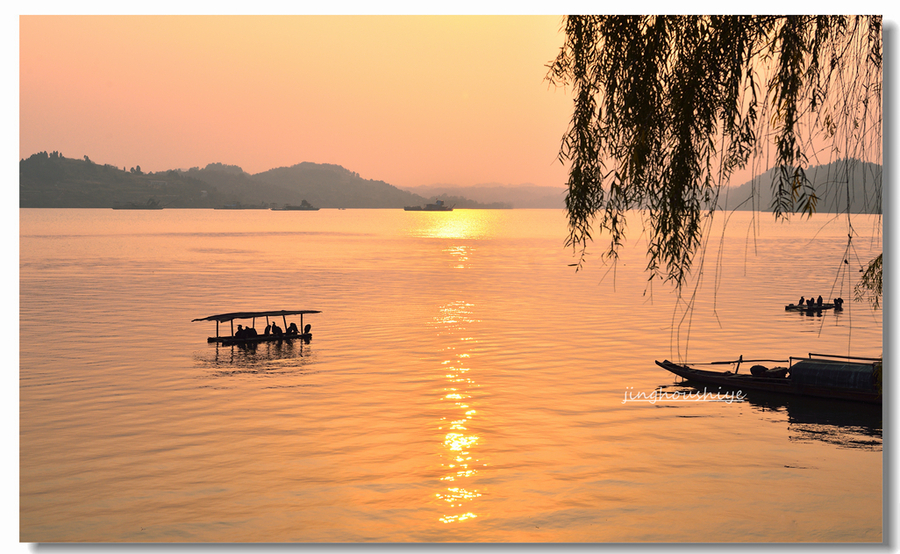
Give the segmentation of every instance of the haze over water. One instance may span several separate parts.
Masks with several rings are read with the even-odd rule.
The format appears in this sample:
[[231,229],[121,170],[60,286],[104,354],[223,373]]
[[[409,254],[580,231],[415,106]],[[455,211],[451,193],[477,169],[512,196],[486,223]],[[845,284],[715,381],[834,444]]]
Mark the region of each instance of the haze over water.
[[[361,541],[664,542],[879,542],[882,538],[882,446],[880,409],[749,395],[749,402],[622,402],[628,391],[689,390],[653,363],[658,359],[719,360],[803,356],[811,352],[878,357],[882,351],[882,311],[850,300],[858,269],[882,247],[860,237],[846,254],[846,221],[823,215],[779,225],[760,215],[758,237],[749,236],[752,213],[738,213],[713,237],[704,267],[704,284],[688,317],[665,285],[649,290],[637,215],[631,221],[633,238],[614,271],[598,262],[605,240],[598,236],[585,271],[574,272],[561,210],[458,210],[448,213],[360,210],[305,212],[198,210],[137,211],[21,209],[20,219],[20,540],[27,542],[357,542]],[[206,343],[216,324],[190,320],[229,311],[315,309],[310,345],[261,344],[255,351]],[[845,312],[814,317],[784,311],[783,305],[818,294],[846,299]],[[881,224],[873,216],[858,216],[853,226],[866,236]]]

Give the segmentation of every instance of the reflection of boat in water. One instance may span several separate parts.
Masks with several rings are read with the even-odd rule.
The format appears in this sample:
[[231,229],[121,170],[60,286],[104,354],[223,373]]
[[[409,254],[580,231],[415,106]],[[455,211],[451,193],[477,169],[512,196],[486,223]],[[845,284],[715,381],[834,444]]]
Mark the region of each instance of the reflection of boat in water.
[[[201,321],[216,321],[216,337],[208,337],[207,341],[219,343],[226,345],[246,345],[264,342],[281,341],[289,341],[300,338],[308,342],[311,338],[311,325],[303,326],[303,314],[321,313],[317,310],[281,310],[279,311],[237,312],[210,316],[192,320],[192,322]],[[283,318],[284,328],[274,332],[258,334],[255,330],[255,319],[265,317],[269,327],[269,317],[279,317]],[[236,319],[240,320],[247,319],[251,320],[251,326],[246,330],[239,329],[237,334],[234,330],[234,323]],[[219,324],[223,322],[231,322],[231,336],[219,336]],[[293,324],[289,326],[285,318],[289,315],[300,315],[300,327],[298,330]]]
[[279,211],[317,211],[320,209],[313,206],[304,199],[299,206],[286,204],[281,207],[274,207],[270,210]]
[[747,398],[750,405],[757,410],[763,412],[786,413],[790,440],[808,442],[817,441],[848,448],[878,450],[882,449],[883,423],[881,404],[867,404],[856,402],[835,402],[827,399],[804,396],[789,396],[773,393],[758,392]]
[[198,352],[195,359],[198,365],[214,371],[210,376],[215,377],[225,377],[250,374],[283,375],[309,372],[307,365],[313,361],[314,355],[306,340],[283,340],[260,343],[240,343],[221,347],[217,344],[216,348]]
[[139,204],[132,202],[128,202],[124,204],[115,204],[112,209],[117,210],[161,210],[163,207],[160,202],[151,198],[147,200],[147,202],[143,204]]
[[[715,385],[733,390],[756,391],[832,399],[851,400],[870,403],[882,403],[881,374],[882,363],[880,359],[816,355],[810,354],[808,358],[791,358],[786,361],[762,360],[739,360],[728,362],[713,362],[709,365],[732,364],[735,371],[710,371],[668,361],[656,361],[657,365],[691,382]],[[738,374],[741,363],[773,362],[787,365],[770,369],[757,364],[750,368],[750,374]]]
[[443,200],[436,200],[436,202],[432,204],[427,204],[423,207],[424,206],[408,206],[404,207],[404,211],[452,211],[453,207],[444,205]]

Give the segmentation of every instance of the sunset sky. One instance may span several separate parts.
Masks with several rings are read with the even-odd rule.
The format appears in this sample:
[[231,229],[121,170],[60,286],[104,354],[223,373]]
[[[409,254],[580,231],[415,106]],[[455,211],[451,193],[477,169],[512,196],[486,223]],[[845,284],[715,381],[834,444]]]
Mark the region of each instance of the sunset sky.
[[546,83],[546,66],[555,56],[563,40],[560,16],[22,16],[20,20],[19,158],[25,158],[38,151],[57,151],[69,158],[88,156],[94,162],[152,171],[203,166],[215,162],[238,165],[250,173],[306,162],[338,164],[363,176],[403,187],[441,183],[463,185],[489,183],[564,186],[567,173],[556,157],[571,111],[571,95]]

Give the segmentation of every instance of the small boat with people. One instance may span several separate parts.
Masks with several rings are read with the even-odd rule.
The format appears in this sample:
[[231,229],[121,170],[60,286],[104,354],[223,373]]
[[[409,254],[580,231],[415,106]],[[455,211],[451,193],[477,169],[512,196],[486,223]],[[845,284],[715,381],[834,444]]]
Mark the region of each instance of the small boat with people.
[[[703,364],[678,364],[668,360],[656,361],[657,365],[691,383],[713,385],[732,390],[765,392],[855,401],[880,404],[882,400],[882,359],[818,354],[810,353],[807,358],[791,357],[787,360],[745,360],[741,355],[737,360],[714,362]],[[733,371],[716,371],[698,368],[699,365],[731,365]],[[750,364],[749,373],[739,373],[742,364]],[[778,365],[770,368],[762,363],[773,363]]]
[[443,200],[436,200],[435,203],[426,204],[425,206],[408,206],[404,207],[404,211],[440,211],[442,212],[453,211],[453,206],[446,206]]
[[799,303],[785,305],[785,311],[819,311],[831,309],[838,311],[842,310],[843,300],[842,298],[836,298],[830,303],[823,302],[821,294],[817,299],[801,297]]
[[[224,345],[247,344],[276,341],[290,341],[296,339],[310,340],[312,336],[310,324],[303,325],[303,315],[321,313],[319,310],[279,310],[277,311],[238,312],[214,315],[202,318],[193,319],[192,322],[203,321],[216,321],[216,336],[207,338],[208,343],[220,343]],[[256,319],[265,317],[266,323],[265,330],[261,333],[256,330]],[[230,322],[230,335],[221,335],[219,323]],[[292,322],[288,324],[286,317],[292,315],[300,315],[300,327]],[[250,320],[251,324],[246,327],[242,324],[237,325],[238,329],[234,330],[235,320]],[[277,319],[270,321],[269,317],[274,318],[281,317],[285,328],[277,326]]]

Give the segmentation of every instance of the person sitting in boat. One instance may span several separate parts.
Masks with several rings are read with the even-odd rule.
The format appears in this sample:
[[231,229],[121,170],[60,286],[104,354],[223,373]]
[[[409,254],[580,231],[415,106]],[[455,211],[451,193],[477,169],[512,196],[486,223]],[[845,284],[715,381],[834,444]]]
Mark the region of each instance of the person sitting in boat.
[[308,325],[305,325],[303,333],[308,335],[310,332],[311,328],[311,324],[306,324]]
[[807,308],[811,310],[812,309],[813,309],[814,304],[814,300],[812,296],[807,300]]
[[823,303],[823,299],[821,295],[820,294],[817,298],[816,302],[817,308],[819,308],[821,309]]
[[277,325],[278,324],[273,322],[272,325],[271,330],[271,334],[274,335],[283,335],[283,330]]
[[803,296],[801,296],[801,298],[798,304],[798,306],[803,306],[805,303],[805,297]]
[[246,329],[245,327],[245,336],[248,338],[257,337],[258,333],[256,332],[255,328],[251,327],[247,327]]
[[241,324],[237,325],[237,330],[234,335],[235,338],[245,338],[246,334],[246,332]]
[[287,334],[295,335],[299,333],[296,323],[292,322],[288,327],[287,332]]
[[833,301],[835,309],[836,310],[842,310],[843,299],[841,298],[835,298]]
[[269,335],[271,330],[271,324],[267,324],[264,331],[264,335]]

